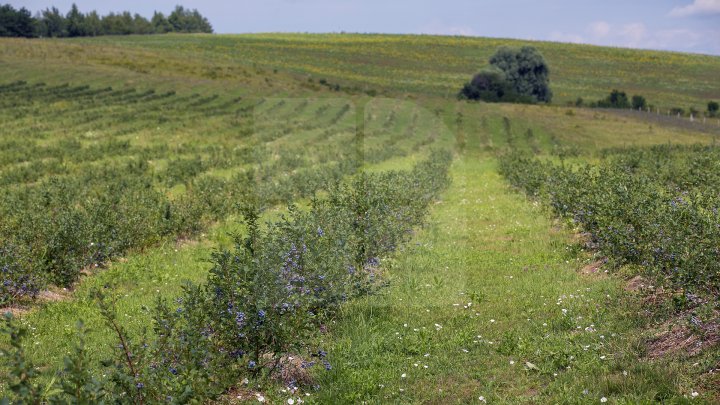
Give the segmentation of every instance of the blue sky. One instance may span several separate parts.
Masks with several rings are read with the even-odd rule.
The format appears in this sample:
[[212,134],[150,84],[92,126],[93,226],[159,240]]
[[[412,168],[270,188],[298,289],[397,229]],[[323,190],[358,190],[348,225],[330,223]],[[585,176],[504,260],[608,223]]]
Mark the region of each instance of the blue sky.
[[[179,3],[188,8],[196,8],[208,18],[218,33],[276,32],[355,32],[466,35],[546,40],[693,52],[720,55],[720,0],[612,0],[596,1],[574,0],[448,0],[440,1],[414,0],[239,0],[229,1],[207,0],[166,0],[154,1],[128,0],[116,3],[80,0],[75,0],[82,11],[94,9],[103,14],[112,11],[130,10],[150,17],[155,9],[167,13]],[[34,12],[53,5],[66,12],[73,0],[8,0],[15,7],[23,6]]]

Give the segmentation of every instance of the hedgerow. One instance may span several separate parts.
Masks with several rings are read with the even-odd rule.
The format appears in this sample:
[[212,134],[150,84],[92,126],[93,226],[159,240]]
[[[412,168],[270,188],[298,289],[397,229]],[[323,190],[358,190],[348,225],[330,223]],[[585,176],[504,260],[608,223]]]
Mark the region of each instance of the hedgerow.
[[287,365],[282,361],[290,356],[302,356],[304,368],[316,365],[331,369],[324,350],[312,343],[337,308],[357,295],[373,293],[381,284],[380,264],[410,238],[414,227],[421,224],[431,201],[449,184],[448,170],[451,159],[450,153],[438,151],[409,171],[395,171],[376,174],[360,174],[330,189],[326,198],[313,198],[310,209],[304,210],[291,206],[287,215],[276,221],[260,224],[258,208],[246,205],[242,210],[247,228],[247,235],[236,238],[234,249],[216,252],[212,258],[213,266],[205,284],[185,287],[184,293],[172,301],[159,300],[153,311],[153,332],[143,337],[131,337],[116,318],[112,300],[98,293],[101,310],[109,327],[118,339],[115,359],[105,362],[104,380],[91,377],[82,344],[66,360],[66,365],[56,381],[73,381],[77,384],[55,384],[56,389],[40,390],[33,367],[24,357],[22,342],[24,329],[9,317],[4,330],[11,336],[12,346],[2,357],[9,363],[13,401],[39,401],[60,402],[80,398],[92,398],[96,401],[140,403],[190,403],[216,397],[245,378],[257,379],[272,376]]

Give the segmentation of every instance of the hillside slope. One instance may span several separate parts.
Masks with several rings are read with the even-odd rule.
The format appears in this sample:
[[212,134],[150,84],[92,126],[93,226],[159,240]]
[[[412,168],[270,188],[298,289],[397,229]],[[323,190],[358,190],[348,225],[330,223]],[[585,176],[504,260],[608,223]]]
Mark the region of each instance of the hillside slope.
[[[55,77],[59,66],[69,75],[74,70],[83,74],[109,74],[127,78],[148,76],[177,77],[260,85],[267,88],[275,85],[283,90],[308,88],[308,79],[321,80],[392,94],[405,93],[428,96],[453,97],[465,81],[485,64],[490,55],[500,46],[534,45],[543,53],[552,70],[551,79],[555,94],[555,104],[564,104],[580,97],[590,101],[604,97],[613,87],[645,96],[649,103],[664,108],[679,107],[703,110],[708,100],[720,98],[720,57],[702,55],[543,42],[467,37],[341,34],[254,34],[250,35],[169,35],[109,37],[56,40],[0,40],[0,70],[4,77],[17,77],[18,67],[23,66],[23,75],[35,73],[44,77],[52,70]],[[275,78],[277,74],[293,76],[292,85],[284,85]],[[253,81],[266,72],[273,72],[272,80]]]

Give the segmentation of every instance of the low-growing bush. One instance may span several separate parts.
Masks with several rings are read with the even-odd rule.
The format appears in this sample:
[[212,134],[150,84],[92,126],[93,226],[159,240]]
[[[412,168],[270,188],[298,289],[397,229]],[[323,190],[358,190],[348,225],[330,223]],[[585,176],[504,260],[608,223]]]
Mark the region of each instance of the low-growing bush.
[[511,184],[524,190],[529,195],[546,202],[556,214],[574,222],[589,234],[600,253],[610,258],[617,264],[633,264],[641,266],[661,284],[672,288],[716,294],[720,289],[720,217],[718,211],[720,200],[716,192],[718,180],[708,166],[714,166],[719,152],[715,147],[679,147],[666,146],[649,149],[638,149],[610,152],[600,165],[561,166],[531,158],[515,155],[505,156],[501,162],[501,171]]
[[105,363],[106,380],[91,379],[81,343],[66,360],[64,370],[52,389],[41,390],[36,378],[37,371],[25,359],[22,340],[25,330],[10,318],[6,320],[5,332],[10,335],[12,346],[2,356],[10,371],[10,386],[15,402],[59,402],[82,398],[102,398],[110,402],[151,403],[195,403],[216,397],[243,379],[269,376],[279,372],[288,356],[302,356],[304,368],[320,365],[327,369],[332,368],[323,350],[311,342],[338,306],[357,295],[373,293],[382,283],[378,272],[380,264],[410,238],[413,227],[421,224],[430,203],[449,183],[448,169],[452,157],[446,152],[434,152],[430,158],[418,164],[410,171],[359,175],[330,189],[326,198],[314,198],[308,211],[291,206],[284,218],[261,225],[257,207],[246,206],[242,210],[247,228],[247,234],[236,238],[234,249],[216,252],[212,257],[213,266],[205,284],[187,287],[175,301],[159,301],[153,311],[153,334],[132,338],[116,318],[112,300],[98,293],[101,310],[111,331],[118,339],[115,359]]

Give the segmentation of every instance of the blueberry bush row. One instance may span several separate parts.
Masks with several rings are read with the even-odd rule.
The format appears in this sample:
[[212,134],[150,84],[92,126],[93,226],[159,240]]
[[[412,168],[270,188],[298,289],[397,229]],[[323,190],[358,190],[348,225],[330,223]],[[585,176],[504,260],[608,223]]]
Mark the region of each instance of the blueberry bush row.
[[510,183],[545,203],[560,217],[567,219],[587,233],[597,250],[617,265],[636,265],[661,285],[680,290],[716,294],[720,289],[720,204],[718,166],[720,150],[712,146],[665,146],[647,148],[605,150],[598,164],[561,165],[514,153],[501,158],[500,170]]
[[[337,308],[354,297],[371,293],[381,286],[380,264],[412,236],[413,229],[422,224],[430,203],[450,182],[448,170],[452,155],[444,151],[437,151],[410,170],[358,175],[332,188],[325,197],[313,199],[310,209],[302,210],[291,206],[288,214],[278,220],[260,224],[257,207],[245,206],[242,211],[247,227],[246,234],[237,238],[233,249],[212,254],[213,266],[205,284],[186,287],[183,294],[172,301],[159,301],[153,311],[153,332],[144,338],[130,337],[116,318],[111,299],[99,297],[101,308],[110,329],[118,338],[115,359],[102,366],[89,364],[81,342],[67,359],[54,387],[47,389],[36,382],[35,370],[25,357],[22,343],[25,330],[11,318],[6,319],[5,330],[10,336],[12,344],[2,358],[9,363],[12,400],[33,403],[44,401],[86,403],[111,402],[134,403],[194,403],[217,397],[246,378],[260,380],[282,372],[290,355],[305,359],[300,367],[307,368],[316,365],[330,369],[325,352],[312,344]],[[103,369],[104,379],[90,370]]]

